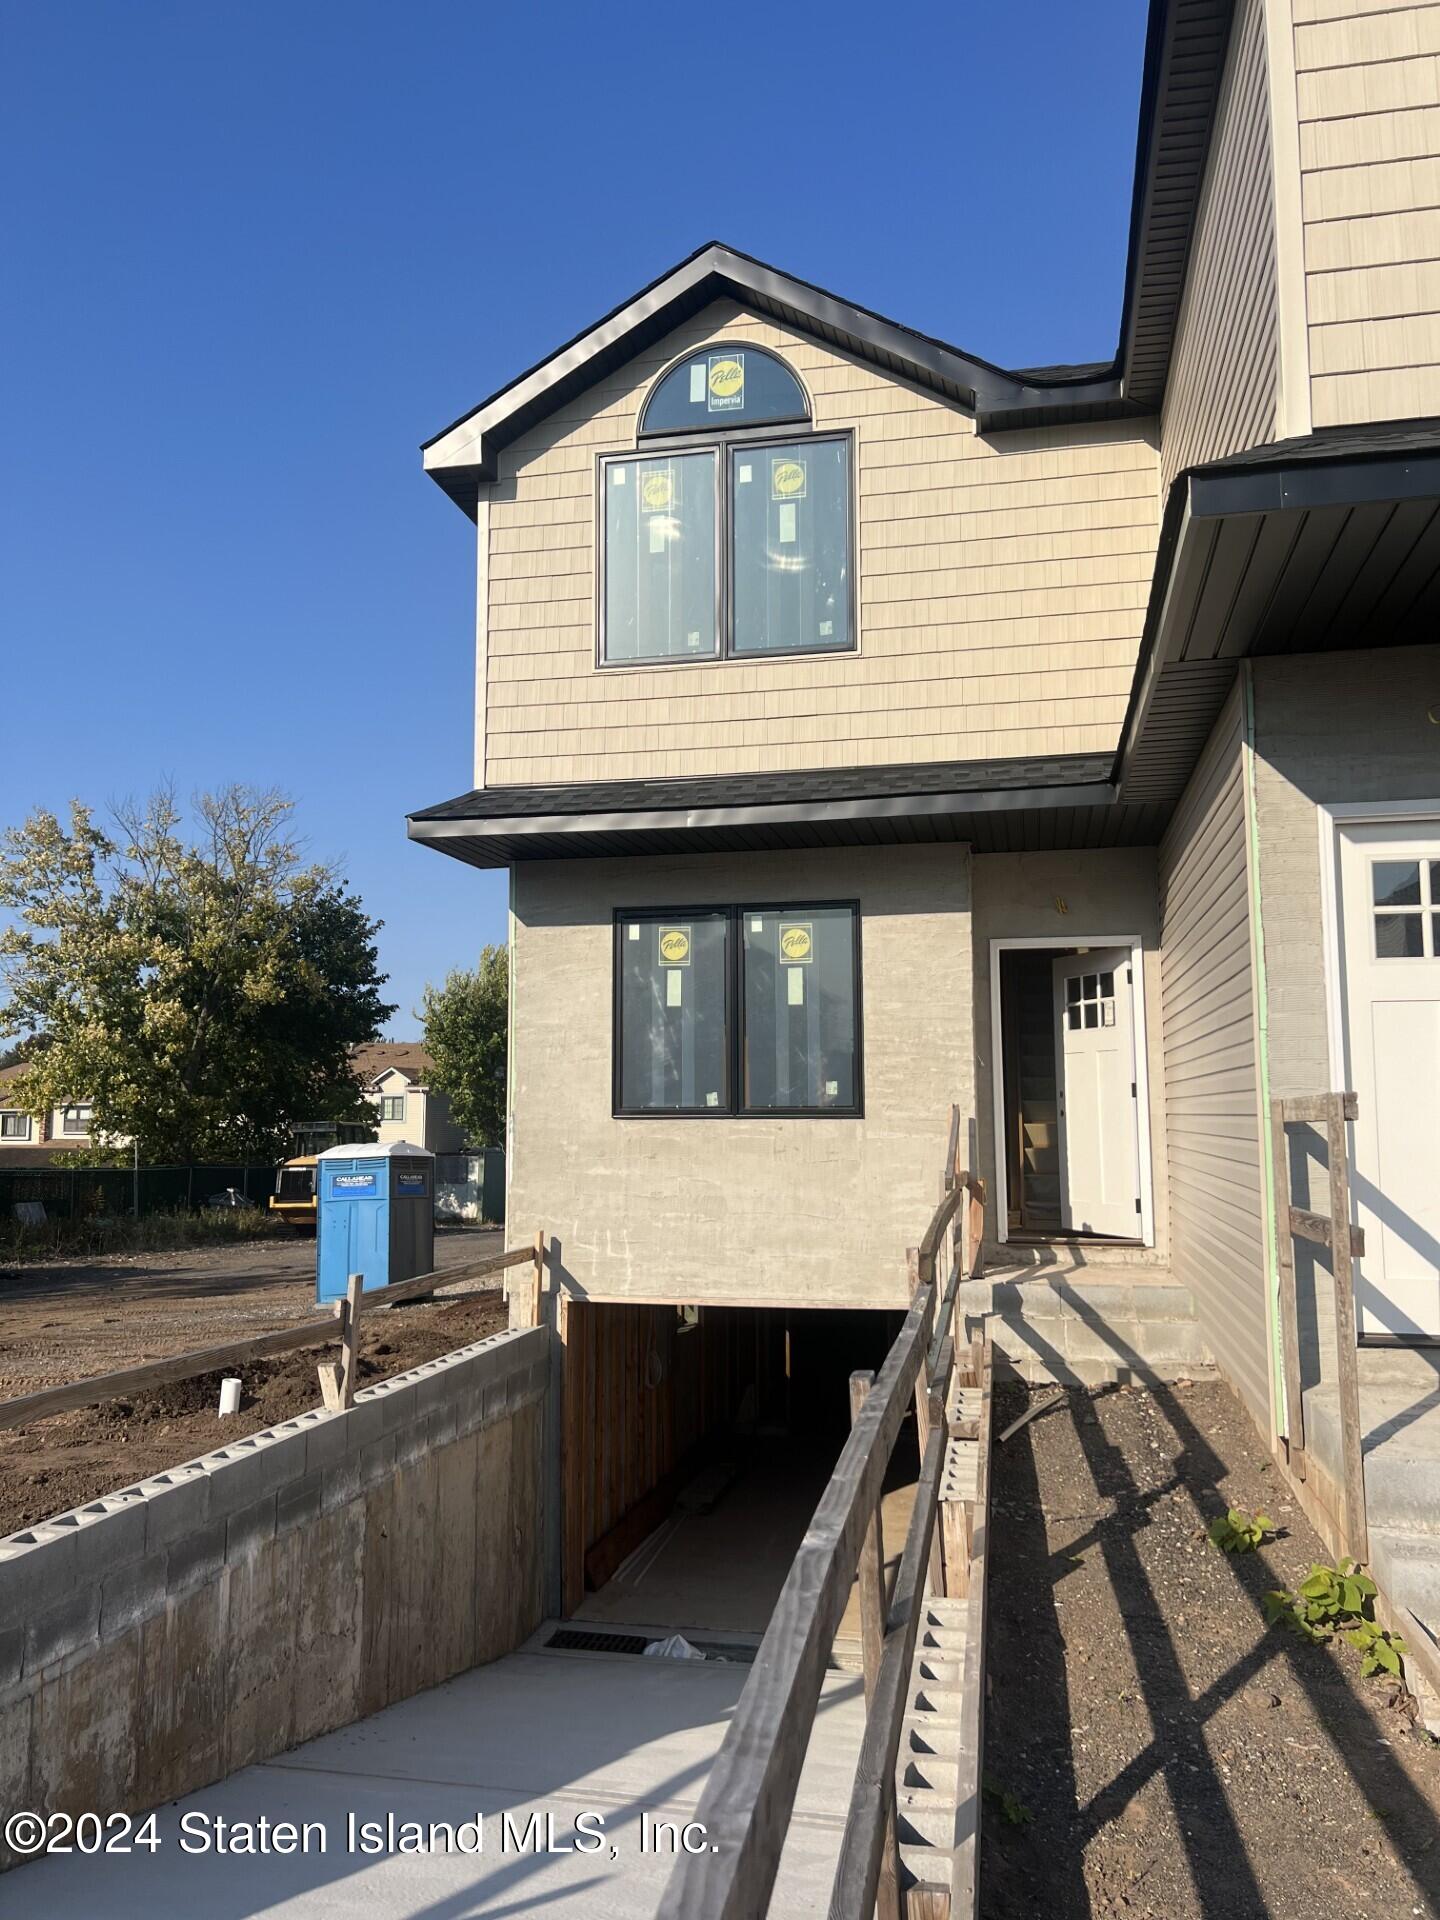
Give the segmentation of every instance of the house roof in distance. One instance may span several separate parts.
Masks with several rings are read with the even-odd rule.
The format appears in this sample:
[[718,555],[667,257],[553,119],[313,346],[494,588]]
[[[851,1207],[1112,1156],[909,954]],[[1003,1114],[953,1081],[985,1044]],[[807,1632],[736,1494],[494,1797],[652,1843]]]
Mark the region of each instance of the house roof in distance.
[[427,1081],[433,1067],[432,1058],[421,1042],[415,1041],[377,1041],[355,1048],[350,1056],[353,1069],[367,1089],[387,1072],[399,1072],[412,1085],[421,1086]]

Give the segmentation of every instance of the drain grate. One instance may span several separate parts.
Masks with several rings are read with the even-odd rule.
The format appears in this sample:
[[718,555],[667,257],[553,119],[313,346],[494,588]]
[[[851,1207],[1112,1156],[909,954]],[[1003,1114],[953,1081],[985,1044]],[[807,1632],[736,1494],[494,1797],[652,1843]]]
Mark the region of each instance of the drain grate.
[[[646,1647],[651,1641],[648,1636],[564,1627],[553,1630],[544,1643],[546,1648],[567,1651],[633,1655],[643,1655]],[[692,1646],[709,1658],[736,1664],[753,1664],[756,1651],[754,1647],[689,1638]]]

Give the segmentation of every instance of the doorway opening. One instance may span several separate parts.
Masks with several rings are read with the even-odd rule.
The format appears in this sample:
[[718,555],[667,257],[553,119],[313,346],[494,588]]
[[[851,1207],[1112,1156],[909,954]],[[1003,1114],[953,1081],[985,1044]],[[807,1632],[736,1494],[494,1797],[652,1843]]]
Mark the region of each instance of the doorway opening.
[[1143,986],[1139,940],[1113,938],[1059,946],[1039,939],[994,941],[991,947],[992,1057],[998,1064],[994,1089],[998,1233],[1008,1243],[1078,1239],[1143,1246],[1152,1242],[1147,1079],[1145,1065]]
[[[897,1312],[591,1303],[572,1299],[565,1302],[564,1612],[570,1625],[627,1633],[762,1636],[783,1583],[850,1428],[849,1375],[881,1367],[903,1316]],[[918,1465],[912,1425],[897,1444],[884,1508],[887,1557],[898,1558],[905,1536]]]

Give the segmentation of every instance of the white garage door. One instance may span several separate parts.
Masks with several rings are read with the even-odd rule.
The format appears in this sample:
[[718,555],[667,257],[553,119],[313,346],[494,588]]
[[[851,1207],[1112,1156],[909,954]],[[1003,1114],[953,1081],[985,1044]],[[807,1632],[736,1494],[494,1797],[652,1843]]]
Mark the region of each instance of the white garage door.
[[1340,828],[1342,994],[1348,1080],[1358,1097],[1352,1188],[1368,1249],[1358,1271],[1356,1291],[1362,1337],[1440,1338],[1440,823],[1349,824]]

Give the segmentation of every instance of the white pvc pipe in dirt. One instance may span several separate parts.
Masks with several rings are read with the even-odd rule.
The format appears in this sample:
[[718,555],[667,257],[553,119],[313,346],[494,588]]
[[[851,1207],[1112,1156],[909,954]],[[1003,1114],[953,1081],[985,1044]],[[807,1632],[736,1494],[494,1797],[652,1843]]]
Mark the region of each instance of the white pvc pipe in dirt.
[[237,1413],[240,1407],[241,1389],[241,1380],[237,1377],[225,1377],[221,1383],[219,1405],[219,1417],[224,1418]]

